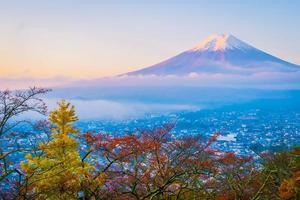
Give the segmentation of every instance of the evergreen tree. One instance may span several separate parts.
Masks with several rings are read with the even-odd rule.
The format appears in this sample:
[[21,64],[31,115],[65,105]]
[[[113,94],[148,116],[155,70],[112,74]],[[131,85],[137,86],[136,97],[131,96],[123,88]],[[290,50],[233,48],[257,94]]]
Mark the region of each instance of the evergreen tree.
[[78,143],[71,135],[78,134],[79,130],[73,127],[73,123],[77,120],[74,107],[65,101],[63,100],[57,104],[59,105],[58,109],[50,113],[49,120],[55,126],[52,130],[52,140],[48,143],[44,143],[39,146],[41,153],[39,156],[33,156],[31,153],[26,156],[27,161],[21,163],[21,167],[24,171],[26,176],[26,188],[23,189],[25,193],[33,195],[32,198],[45,199],[78,199],[78,193],[82,191],[82,186],[88,174],[91,169],[90,165],[81,160],[78,150]]

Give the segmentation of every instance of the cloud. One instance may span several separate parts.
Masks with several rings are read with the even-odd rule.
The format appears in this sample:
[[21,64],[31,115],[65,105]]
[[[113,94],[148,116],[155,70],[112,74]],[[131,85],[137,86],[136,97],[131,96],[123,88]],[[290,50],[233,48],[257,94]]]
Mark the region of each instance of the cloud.
[[[168,114],[173,112],[184,111],[191,111],[198,110],[202,107],[198,106],[185,104],[167,104],[151,103],[131,102],[103,100],[104,99],[90,100],[67,99],[67,101],[74,105],[76,109],[76,113],[80,120],[89,120],[93,119],[108,120],[122,120],[142,117],[148,114],[154,115],[159,114]],[[45,100],[49,110],[54,110],[57,106],[57,102],[61,99],[55,98],[49,98]],[[34,113],[30,113],[22,116],[24,118],[32,118],[36,119],[42,116]]]
[[90,86],[158,86],[192,86],[219,87],[242,88],[254,88],[277,89],[300,89],[300,72],[259,72],[245,75],[237,74],[209,73],[198,73],[194,72],[184,76],[170,75],[166,76],[150,75],[136,75],[138,76],[127,75],[97,79],[93,80],[85,81],[74,82],[73,86],[89,87]]
[[250,74],[216,73],[199,73],[193,72],[184,76],[172,75],[163,76],[155,75],[126,75],[102,78],[90,80],[77,80],[67,77],[60,76],[46,79],[40,79],[28,77],[14,78],[4,77],[0,77],[0,89],[14,89],[25,88],[30,86],[49,87],[92,87],[105,86],[120,87],[128,86],[132,87],[139,86],[137,87],[146,86],[190,86],[213,87],[247,88],[276,89],[300,89],[300,72],[274,72],[270,71],[268,72],[264,71]]

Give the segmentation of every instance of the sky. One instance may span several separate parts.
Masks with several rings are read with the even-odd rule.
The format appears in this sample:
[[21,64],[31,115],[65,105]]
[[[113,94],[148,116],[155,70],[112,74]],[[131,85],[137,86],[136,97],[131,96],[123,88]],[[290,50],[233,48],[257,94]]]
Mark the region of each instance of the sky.
[[111,1],[91,0],[50,0],[46,1],[34,0],[12,0],[6,1],[0,0],[0,83],[16,84],[20,79],[27,81],[35,80],[58,81],[62,80],[89,79],[115,75],[124,73],[152,65],[193,47],[210,35],[217,33],[229,33],[250,44],[275,56],[296,64],[300,64],[300,0],[246,0],[242,1],[232,0],[194,0],[177,1],[173,0],[157,1],[127,0]]

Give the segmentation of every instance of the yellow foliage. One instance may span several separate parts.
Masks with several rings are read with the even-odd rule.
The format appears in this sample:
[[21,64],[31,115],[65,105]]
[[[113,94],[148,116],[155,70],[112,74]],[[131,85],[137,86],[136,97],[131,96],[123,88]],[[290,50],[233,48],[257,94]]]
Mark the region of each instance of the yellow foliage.
[[56,126],[52,129],[53,134],[51,142],[40,144],[39,148],[43,154],[34,157],[30,154],[26,155],[27,162],[21,162],[21,167],[26,174],[28,185],[32,193],[38,194],[37,199],[77,199],[78,192],[80,192],[82,188],[81,187],[84,183],[88,173],[93,167],[87,163],[83,163],[80,157],[77,147],[78,145],[76,140],[69,135],[79,133],[78,129],[74,128],[73,124],[77,119],[74,107],[67,103],[64,100],[58,103],[59,106],[57,110],[50,113],[49,120]]
[[79,132],[79,130],[74,128],[72,125],[74,122],[78,120],[78,119],[75,113],[75,109],[74,106],[72,106],[64,100],[63,100],[58,103],[58,109],[51,112],[49,116],[49,121],[53,123],[53,124],[57,126],[52,130],[54,134],[55,133],[58,133],[58,135],[71,134],[75,134]]

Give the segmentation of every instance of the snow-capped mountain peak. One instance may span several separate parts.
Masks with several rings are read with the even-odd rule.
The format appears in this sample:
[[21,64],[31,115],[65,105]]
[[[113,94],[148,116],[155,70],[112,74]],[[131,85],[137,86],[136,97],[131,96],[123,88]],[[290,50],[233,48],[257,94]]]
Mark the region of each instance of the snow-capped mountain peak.
[[230,49],[236,49],[245,50],[253,47],[243,42],[232,35],[228,34],[216,34],[210,36],[205,40],[190,50],[193,51],[224,51]]
[[189,50],[183,52],[173,57],[154,65],[135,71],[127,73],[127,75],[173,75],[182,76],[196,73],[199,74],[203,73],[206,74],[239,74],[248,75],[257,73],[278,72],[291,72],[300,71],[300,67],[299,66],[285,61],[262,51],[248,44],[229,34],[221,34],[219,35],[213,35],[209,37],[200,44]]

